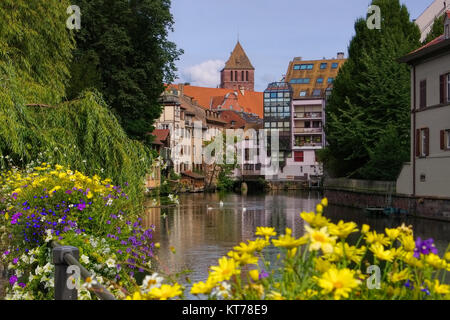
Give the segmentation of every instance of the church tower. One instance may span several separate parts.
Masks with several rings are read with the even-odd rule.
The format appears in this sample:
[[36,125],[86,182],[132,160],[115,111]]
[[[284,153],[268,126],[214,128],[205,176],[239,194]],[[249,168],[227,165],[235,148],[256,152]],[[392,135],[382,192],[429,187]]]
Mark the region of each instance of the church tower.
[[222,88],[238,90],[242,88],[248,91],[254,91],[254,70],[255,70],[246,54],[241,45],[238,41],[229,59],[226,63],[224,68],[221,72],[221,83],[220,87]]

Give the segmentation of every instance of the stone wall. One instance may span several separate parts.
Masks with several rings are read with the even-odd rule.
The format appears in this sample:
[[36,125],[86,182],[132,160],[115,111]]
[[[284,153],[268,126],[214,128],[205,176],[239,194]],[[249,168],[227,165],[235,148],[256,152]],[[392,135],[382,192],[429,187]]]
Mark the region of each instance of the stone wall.
[[330,204],[333,204],[347,206],[358,208],[375,207],[391,207],[406,210],[411,216],[449,221],[450,223],[450,199],[430,198],[432,197],[425,198],[415,197],[417,198],[393,194],[390,197],[388,194],[364,192],[360,191],[338,190],[336,189],[324,188],[324,196],[328,198]]

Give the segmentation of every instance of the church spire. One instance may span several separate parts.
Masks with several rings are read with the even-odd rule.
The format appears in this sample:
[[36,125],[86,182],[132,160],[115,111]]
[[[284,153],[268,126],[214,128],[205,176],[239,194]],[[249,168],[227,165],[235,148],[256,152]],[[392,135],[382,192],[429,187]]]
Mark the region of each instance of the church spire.
[[249,69],[254,70],[254,68],[251,63],[243,48],[238,39],[238,41],[229,59],[226,63],[225,65],[225,69]]

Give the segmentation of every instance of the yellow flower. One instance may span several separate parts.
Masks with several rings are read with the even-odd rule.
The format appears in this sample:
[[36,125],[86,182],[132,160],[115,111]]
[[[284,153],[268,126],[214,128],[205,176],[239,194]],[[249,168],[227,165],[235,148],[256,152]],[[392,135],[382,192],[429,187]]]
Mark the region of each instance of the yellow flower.
[[433,291],[439,294],[449,294],[450,292],[450,286],[446,284],[441,284],[440,285],[439,280],[435,280],[434,287],[433,286]]
[[281,247],[289,249],[292,249],[298,247],[307,243],[307,239],[303,237],[298,239],[295,238],[291,236],[292,232],[291,228],[286,228],[286,233],[285,235],[281,235],[278,239],[274,239],[272,240],[273,244],[277,247]]
[[444,256],[447,261],[450,261],[450,251],[446,253],[445,256]]
[[237,252],[244,253],[252,254],[255,250],[256,252],[256,246],[254,242],[250,241],[249,242],[248,244],[241,242],[239,246],[235,246],[233,249],[237,251]]
[[282,294],[276,291],[272,291],[267,295],[267,299],[272,300],[285,300],[285,299],[282,295]]
[[313,229],[308,226],[304,226],[307,232],[307,236],[311,242],[309,248],[310,251],[316,251],[320,249],[326,254],[333,252],[333,245],[334,247],[336,237],[331,236],[328,234],[327,227],[324,227],[319,230]]
[[191,294],[197,295],[200,294],[209,294],[215,286],[217,283],[213,278],[209,277],[206,282],[207,283],[203,282],[194,283],[191,289]]
[[[342,243],[337,243],[334,248],[332,255],[330,256],[330,260],[333,261],[338,261],[344,258],[344,256],[346,257],[345,258],[359,264],[362,258],[362,257],[366,250],[365,246],[360,247],[362,248],[357,248],[354,246],[350,246],[346,243],[345,242],[343,247]],[[344,254],[345,251],[345,255]]]
[[370,228],[370,226],[366,224],[363,224],[361,231],[362,234],[365,234],[369,232]]
[[174,286],[169,285],[165,284],[161,285],[161,287],[156,287],[152,288],[148,295],[149,295],[149,297],[153,299],[166,300],[172,298],[173,298],[182,294],[181,287],[177,282]]
[[354,278],[354,271],[346,268],[340,270],[333,268],[323,274],[322,277],[317,280],[319,286],[323,289],[322,292],[324,294],[333,293],[334,299],[339,300],[341,297],[348,298],[350,293],[354,288],[358,287],[361,282],[360,280]]
[[341,220],[337,225],[333,224],[330,224],[328,228],[330,234],[338,237],[342,239],[344,239],[348,237],[348,235],[354,232],[358,231],[357,226],[357,224],[353,222],[345,223]]
[[61,179],[65,178],[67,175],[65,172],[60,172],[62,173],[59,173],[58,177]]
[[259,280],[259,271],[257,270],[251,270],[247,273],[249,273],[249,275],[254,282],[255,280],[255,282]]
[[389,239],[394,240],[396,240],[400,235],[400,231],[397,227],[396,229],[391,229],[385,228],[385,232]]
[[50,195],[54,193],[56,191],[60,190],[61,188],[61,186],[55,186],[54,188],[49,191],[49,193]]
[[322,214],[316,214],[313,212],[302,212],[300,215],[303,220],[307,222],[310,226],[316,228],[320,228],[328,225],[329,224],[329,220],[321,215]]
[[307,289],[303,294],[303,297],[301,298],[308,300],[306,299],[310,299],[317,295],[319,293],[315,290],[311,289]]
[[390,242],[390,240],[383,234],[377,234],[376,230],[371,232],[368,232],[366,235],[366,243],[371,244],[375,244],[377,243],[384,246],[388,245]]
[[326,260],[322,258],[316,258],[315,257],[314,262],[315,269],[321,273],[323,273],[332,268],[334,265],[327,260]]
[[127,295],[126,300],[143,300],[143,298],[139,291],[137,291],[132,295],[134,296],[128,296]]
[[409,252],[413,252],[415,248],[415,243],[414,239],[412,235],[408,235],[402,234],[400,237],[400,241],[405,251]]
[[321,203],[323,207],[327,207],[328,205],[328,200],[326,197],[322,199],[321,202]]
[[293,249],[289,249],[287,255],[288,258],[294,258],[296,256],[298,249],[296,248],[291,248]]
[[56,164],[55,167],[56,171],[57,169],[58,171],[63,169],[63,166]]
[[425,256],[425,262],[430,265],[437,269],[446,269],[447,265],[447,263],[437,255],[432,253],[431,253]]
[[267,239],[263,239],[259,238],[253,241],[249,241],[249,243],[251,242],[255,247],[258,252],[263,250],[264,248],[270,244],[269,240]]
[[317,204],[316,207],[316,211],[319,215],[320,214],[323,212],[323,208],[322,204]]
[[384,247],[379,243],[375,243],[371,245],[370,249],[378,259],[392,262],[394,258],[394,253],[390,250],[384,250]]
[[161,245],[160,244],[159,242],[158,242],[154,244],[154,247],[157,249],[159,249]]
[[391,282],[395,283],[400,281],[404,281],[408,279],[410,275],[409,269],[406,268],[401,271],[396,273],[392,273],[390,276],[390,278]]
[[257,227],[255,235],[263,236],[267,238],[271,237],[272,236],[276,236],[276,233],[274,228],[270,227]]
[[240,254],[240,253],[232,251],[231,250],[228,254],[228,256],[237,262],[242,265],[253,264],[257,264],[258,262],[258,258],[250,254],[245,252]]
[[89,191],[86,196],[89,200],[90,199],[93,197],[93,193],[90,191]]
[[416,267],[420,269],[423,268],[423,264],[422,261],[414,257],[414,253],[412,252],[407,252],[402,258],[403,261],[412,266]]
[[402,234],[407,235],[413,236],[413,230],[411,224],[410,226],[406,226],[403,222],[402,225],[398,227],[398,228]]
[[4,216],[6,221],[7,220],[9,219],[9,215],[7,211]]
[[239,271],[238,266],[235,260],[226,258],[227,257],[222,257],[219,261],[219,266],[212,266],[211,269],[212,271],[211,276],[215,281],[220,282],[228,280],[234,275],[240,274],[240,269]]

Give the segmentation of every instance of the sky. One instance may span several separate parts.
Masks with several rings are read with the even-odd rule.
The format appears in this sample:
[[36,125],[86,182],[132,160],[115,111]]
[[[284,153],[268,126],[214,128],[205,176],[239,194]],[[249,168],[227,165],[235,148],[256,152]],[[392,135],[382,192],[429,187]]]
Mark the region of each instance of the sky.
[[[255,91],[264,91],[268,83],[281,80],[282,76],[286,73],[289,62],[295,57],[301,57],[305,60],[310,60],[336,57],[337,52],[344,52],[347,58],[347,47],[354,33],[354,23],[356,19],[366,15],[370,0],[203,0],[172,0],[171,12],[174,18],[174,32],[170,34],[169,40],[175,42],[178,48],[184,49],[184,53],[176,63],[178,78],[176,82],[188,82],[192,85],[215,87],[220,84],[220,72],[235,46],[238,39],[246,52],[255,69]],[[407,7],[411,16],[411,20],[417,18],[434,0],[401,0]]]

